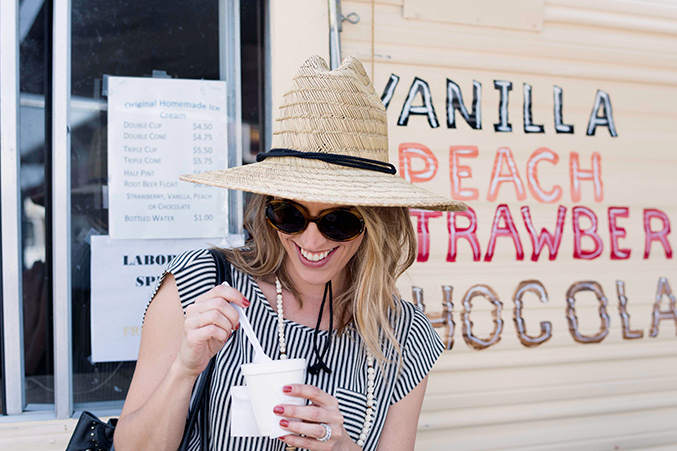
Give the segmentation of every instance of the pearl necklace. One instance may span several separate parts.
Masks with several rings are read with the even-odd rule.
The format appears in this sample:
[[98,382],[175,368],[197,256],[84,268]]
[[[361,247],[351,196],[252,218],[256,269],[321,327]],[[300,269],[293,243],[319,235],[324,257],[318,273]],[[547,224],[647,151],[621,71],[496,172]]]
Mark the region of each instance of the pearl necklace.
[[[367,349],[367,387],[366,404],[367,408],[363,425],[359,438],[357,442],[358,446],[363,446],[372,423],[374,398],[374,383],[375,379],[374,358],[371,352]],[[286,350],[286,342],[284,324],[284,315],[282,293],[282,285],[276,276],[276,296],[278,324],[278,337],[280,349],[280,359],[287,359]]]

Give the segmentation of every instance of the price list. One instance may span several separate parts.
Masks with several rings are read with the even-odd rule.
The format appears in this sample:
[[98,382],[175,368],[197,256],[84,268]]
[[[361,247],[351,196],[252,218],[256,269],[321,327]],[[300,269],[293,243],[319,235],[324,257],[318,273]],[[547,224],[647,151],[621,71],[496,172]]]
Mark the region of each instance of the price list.
[[122,77],[108,77],[108,139],[109,231],[111,239],[160,239],[220,237],[226,235],[227,213],[226,190],[183,182],[178,179],[181,174],[200,173],[225,168],[227,151],[226,84],[222,81],[163,79]]

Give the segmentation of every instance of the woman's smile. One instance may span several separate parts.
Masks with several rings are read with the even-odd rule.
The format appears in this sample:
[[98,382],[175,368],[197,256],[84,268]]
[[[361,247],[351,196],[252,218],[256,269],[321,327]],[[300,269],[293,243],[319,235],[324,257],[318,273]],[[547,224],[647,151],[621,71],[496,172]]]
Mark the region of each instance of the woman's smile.
[[297,245],[298,249],[303,258],[302,263],[304,258],[309,264],[314,264],[311,266],[317,266],[318,263],[322,265],[326,263],[326,259],[333,253],[336,247],[323,251],[319,251],[313,252],[309,250],[305,249]]

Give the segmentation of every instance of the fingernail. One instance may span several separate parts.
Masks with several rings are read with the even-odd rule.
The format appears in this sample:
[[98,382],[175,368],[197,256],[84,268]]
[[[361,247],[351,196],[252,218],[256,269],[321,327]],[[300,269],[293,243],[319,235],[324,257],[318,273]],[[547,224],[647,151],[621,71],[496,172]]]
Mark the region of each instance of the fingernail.
[[234,330],[238,330],[240,327],[240,323],[238,323],[234,329]]
[[284,408],[280,406],[275,406],[273,410],[275,414],[283,414],[284,412]]
[[290,386],[284,386],[283,388],[283,392],[288,393],[290,393],[292,391],[292,387]]
[[289,426],[289,421],[285,419],[281,419],[283,420],[280,420],[280,426],[286,428]]
[[251,304],[250,301],[243,297],[243,302],[245,306],[246,307],[247,307]]

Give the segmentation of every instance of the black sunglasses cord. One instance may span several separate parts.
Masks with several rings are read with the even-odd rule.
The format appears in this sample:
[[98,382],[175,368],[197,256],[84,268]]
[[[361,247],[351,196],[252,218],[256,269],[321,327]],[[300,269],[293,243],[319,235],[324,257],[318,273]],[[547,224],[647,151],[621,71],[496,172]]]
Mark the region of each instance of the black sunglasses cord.
[[[322,370],[329,374],[333,371],[329,368],[323,360],[327,353],[332,338],[333,324],[333,297],[331,281],[328,281],[325,285],[324,293],[313,338],[313,350],[316,357],[316,363],[308,366],[308,372],[313,375],[317,375]],[[320,352],[317,344],[324,307],[327,299],[327,294],[329,294],[329,305],[330,317],[329,332],[323,350]]]

